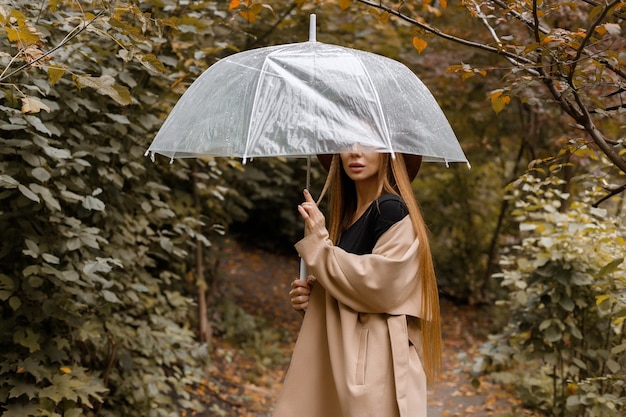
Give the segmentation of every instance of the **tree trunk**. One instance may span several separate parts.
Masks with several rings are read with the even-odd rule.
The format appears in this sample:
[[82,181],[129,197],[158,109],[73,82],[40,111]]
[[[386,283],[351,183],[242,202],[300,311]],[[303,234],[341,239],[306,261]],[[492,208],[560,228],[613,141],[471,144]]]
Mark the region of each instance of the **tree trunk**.
[[[198,238],[196,238],[196,283],[198,294],[198,337],[200,342],[210,344],[212,336],[212,329],[207,316],[207,285],[204,270],[204,265],[203,246],[202,241]],[[194,202],[197,208],[198,212],[201,212],[200,200],[196,183],[196,178],[195,173],[192,173],[193,189]],[[195,233],[200,234],[199,230]]]

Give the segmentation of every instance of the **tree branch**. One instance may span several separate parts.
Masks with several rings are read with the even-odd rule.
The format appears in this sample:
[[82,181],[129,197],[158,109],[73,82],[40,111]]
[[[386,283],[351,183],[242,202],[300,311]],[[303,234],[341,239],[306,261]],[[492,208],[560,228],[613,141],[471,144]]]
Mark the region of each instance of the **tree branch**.
[[622,172],[626,173],[626,161],[617,153],[613,147],[608,144],[603,135],[597,128],[594,123],[589,112],[582,102],[578,94],[574,91],[574,97],[581,112],[581,117],[577,120],[586,130],[596,144],[603,152]]
[[[502,47],[502,42],[499,37],[495,30],[489,23],[487,18],[480,8],[480,4],[475,4],[477,15],[486,27],[493,39],[495,40],[499,47]],[[524,66],[511,57],[505,56],[506,59],[513,65],[517,67],[524,67]],[[540,76],[539,72],[533,69],[525,67],[526,71],[536,76]]]
[[623,192],[626,191],[626,183],[621,186],[613,189],[607,190],[610,191],[609,193],[592,204],[592,206],[597,208],[600,204],[614,196]]
[[80,34],[103,14],[106,11],[103,9],[91,20],[76,27],[70,31],[66,37],[56,46],[42,55],[35,59],[31,61],[26,63],[20,67],[10,73],[6,75],[4,74],[8,69],[9,67],[5,68],[5,69],[0,77],[0,82],[1,82],[26,69],[36,64],[51,55],[59,49],[64,46]]
[[262,43],[270,34],[276,30],[280,23],[282,23],[287,16],[297,7],[297,3],[295,1],[277,20],[267,31],[260,36],[255,39],[249,46],[250,48]]
[[534,22],[532,27],[534,36],[535,42],[540,43],[541,39],[539,31],[540,24],[539,22],[538,9],[537,0],[533,0],[533,16]]
[[592,37],[596,27],[604,20],[608,13],[610,9],[614,7],[623,0],[613,0],[613,2],[604,7],[602,11],[595,20],[586,31],[586,35],[577,50],[576,55],[571,65],[568,76],[568,83],[574,88],[573,80],[574,74],[577,67],[580,59],[584,52]]
[[507,4],[500,0],[491,0],[491,2],[497,5],[508,14],[512,16],[516,19],[523,23],[530,29],[535,33],[542,32],[540,33],[546,34],[550,33],[552,29],[541,26],[538,21],[537,16],[534,16],[534,23],[530,19],[525,17],[521,14],[511,9]]
[[454,36],[443,32],[429,25],[411,18],[405,15],[400,12],[382,4],[381,2],[376,2],[368,0],[356,0],[358,2],[377,9],[384,11],[416,26],[429,33],[431,33],[441,38],[469,47],[482,50],[513,59],[519,62],[521,67],[527,69],[526,65],[534,66],[535,64],[532,60],[498,48]]

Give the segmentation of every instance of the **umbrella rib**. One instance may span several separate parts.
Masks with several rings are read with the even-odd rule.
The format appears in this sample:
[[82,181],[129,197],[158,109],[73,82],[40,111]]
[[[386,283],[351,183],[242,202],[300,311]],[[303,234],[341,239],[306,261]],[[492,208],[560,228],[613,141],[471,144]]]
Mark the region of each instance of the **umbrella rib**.
[[259,88],[264,77],[265,77],[268,59],[276,52],[270,52],[266,57],[264,61],[262,66],[259,71],[260,74],[255,86],[255,90],[254,95],[251,112],[251,117],[247,127],[248,129],[246,136],[246,138],[243,155],[242,156],[243,160],[242,161],[244,165],[247,161],[248,155],[248,151],[250,147],[251,131],[252,131],[251,127],[253,120],[257,107],[257,103],[260,89]]
[[395,154],[389,131],[389,129],[387,125],[387,121],[384,114],[378,93],[377,89],[375,87],[371,77],[366,67],[359,56],[356,53],[355,55],[365,74],[370,87],[372,90],[376,101],[376,105],[378,109],[381,116],[385,138],[391,153],[392,158],[395,158]]

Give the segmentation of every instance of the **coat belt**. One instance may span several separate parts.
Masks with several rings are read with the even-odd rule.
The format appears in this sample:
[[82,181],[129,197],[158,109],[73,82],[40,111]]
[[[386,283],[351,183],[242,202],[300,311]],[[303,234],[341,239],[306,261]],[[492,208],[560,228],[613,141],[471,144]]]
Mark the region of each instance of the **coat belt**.
[[396,395],[400,417],[404,417],[408,415],[407,404],[408,377],[409,365],[409,342],[406,318],[404,315],[389,315],[387,321],[391,345],[392,363],[394,375]]

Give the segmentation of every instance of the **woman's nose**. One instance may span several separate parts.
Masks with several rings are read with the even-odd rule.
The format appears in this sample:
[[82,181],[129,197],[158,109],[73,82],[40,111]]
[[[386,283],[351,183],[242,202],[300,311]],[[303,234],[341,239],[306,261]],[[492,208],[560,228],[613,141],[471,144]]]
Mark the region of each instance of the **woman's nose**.
[[362,147],[361,147],[360,143],[356,142],[352,145],[352,146],[350,150],[350,154],[355,155],[359,155],[363,153]]

